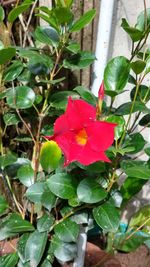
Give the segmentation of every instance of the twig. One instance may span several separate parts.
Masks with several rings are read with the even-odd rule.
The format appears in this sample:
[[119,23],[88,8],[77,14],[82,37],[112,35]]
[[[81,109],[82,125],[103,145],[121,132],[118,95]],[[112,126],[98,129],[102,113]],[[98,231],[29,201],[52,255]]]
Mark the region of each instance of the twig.
[[31,136],[33,142],[35,143],[35,139],[29,127],[25,121],[22,117],[18,109],[16,109],[16,111],[20,119],[28,131]]
[[146,220],[143,224],[138,227],[127,237],[126,237],[125,241],[129,239],[138,231],[149,221],[150,221],[150,217],[147,219]]
[[25,47],[27,37],[28,33],[28,30],[32,17],[35,7],[38,1],[39,0],[35,0],[35,1],[31,9],[30,13],[26,26],[26,30],[24,36],[23,43],[23,47]]
[[20,22],[22,26],[24,33],[26,33],[27,34],[27,38],[29,43],[31,47],[34,47],[34,44],[30,36],[27,31],[27,29],[25,23],[24,23],[22,14],[20,14],[19,17]]

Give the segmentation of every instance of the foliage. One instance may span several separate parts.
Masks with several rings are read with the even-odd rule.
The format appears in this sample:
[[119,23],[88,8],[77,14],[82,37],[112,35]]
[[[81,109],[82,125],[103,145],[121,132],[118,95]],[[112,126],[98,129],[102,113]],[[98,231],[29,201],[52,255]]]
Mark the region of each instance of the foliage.
[[[108,236],[107,245],[108,250],[117,249],[127,252],[131,251],[150,239],[148,228],[150,221],[150,209],[148,205],[135,214],[126,229],[122,230],[120,223],[121,212],[131,198],[140,191],[150,177],[150,144],[143,138],[142,133],[150,124],[150,111],[148,104],[150,97],[150,87],[143,84],[150,71],[150,51],[145,49],[145,44],[150,31],[150,10],[139,15],[135,27],[131,27],[124,18],[121,25],[131,39],[132,45],[131,57],[118,56],[109,61],[104,71],[104,83],[98,98],[80,84],[69,90],[63,90],[62,83],[66,78],[64,74],[66,69],[70,71],[79,70],[91,65],[95,61],[95,56],[91,51],[80,51],[80,45],[72,39],[72,33],[80,31],[92,21],[95,15],[95,10],[90,10],[82,16],[76,20],[72,11],[73,0],[58,0],[51,10],[44,6],[37,8],[35,15],[48,23],[46,27],[37,26],[32,33],[32,39],[29,31],[29,27],[33,13],[28,21],[26,31],[20,44],[14,46],[1,39],[0,54],[0,99],[1,103],[0,118],[0,160],[1,180],[4,190],[1,190],[0,201],[0,241],[9,238],[18,237],[18,245],[15,253],[0,257],[0,265],[9,267],[16,266],[52,266],[55,257],[61,261],[70,261],[76,257],[78,237],[80,230],[80,223],[88,227],[89,219],[101,229],[102,234]],[[18,19],[21,23],[22,13],[35,6],[36,1],[26,0],[21,4],[16,6],[9,12],[6,26],[4,21],[6,12],[0,6],[0,22],[4,28],[11,32],[12,27]],[[93,139],[89,146],[89,153],[99,150],[102,156],[93,160],[85,161],[89,154],[84,155],[84,162],[81,161],[81,153],[85,153],[83,149],[78,151],[79,145],[84,146],[89,139]],[[114,100],[126,91],[129,95],[130,101],[115,107]],[[74,106],[70,117],[65,110],[69,110],[68,97]],[[122,175],[126,175],[126,181],[119,187],[118,181]],[[85,129],[81,129],[82,117],[92,112],[91,116],[83,120]],[[78,113],[79,107],[73,113],[73,109],[77,107],[77,102],[82,106],[82,112]],[[105,86],[105,93],[110,99],[110,104],[105,101],[103,90]],[[146,156],[144,161],[138,158],[138,152]],[[64,154],[71,160],[64,166]],[[127,91],[127,86],[129,82],[132,87],[131,91]],[[78,143],[73,148],[73,137]],[[106,125],[100,129],[96,125]],[[86,127],[90,133],[86,135]],[[53,130],[55,119],[57,121]],[[80,130],[76,135],[74,131]],[[112,125],[112,129],[106,127]],[[17,193],[16,183],[19,189]]]

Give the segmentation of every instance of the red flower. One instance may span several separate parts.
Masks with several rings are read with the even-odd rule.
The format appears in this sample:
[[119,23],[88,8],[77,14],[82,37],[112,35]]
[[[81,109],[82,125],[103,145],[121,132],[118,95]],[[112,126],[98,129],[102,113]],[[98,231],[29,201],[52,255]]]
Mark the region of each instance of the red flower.
[[57,119],[54,125],[54,135],[45,137],[50,140],[53,140],[59,145],[63,152],[65,156],[65,166],[74,161],[77,161],[84,165],[88,165],[94,162],[98,161],[102,161],[111,162],[107,157],[104,152],[113,143],[114,137],[114,128],[116,124],[103,121],[96,121],[96,108],[86,102],[82,100],[72,100],[70,96],[68,103],[66,112]]

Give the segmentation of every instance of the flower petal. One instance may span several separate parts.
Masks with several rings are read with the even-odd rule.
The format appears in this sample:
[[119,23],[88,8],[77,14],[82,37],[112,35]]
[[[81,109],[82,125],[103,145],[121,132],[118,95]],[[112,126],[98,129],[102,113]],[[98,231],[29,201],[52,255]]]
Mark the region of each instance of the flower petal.
[[114,140],[114,129],[116,125],[117,124],[105,122],[103,121],[97,121],[95,122],[91,122],[86,129],[86,130],[88,137],[88,144],[91,149],[95,151],[104,151],[109,148],[112,144]]
[[67,117],[69,126],[70,126],[70,129],[75,129],[77,130],[83,127],[83,126],[89,124],[87,123],[91,121],[96,119],[96,108],[82,100],[73,100],[72,101],[71,96],[68,101],[68,105],[65,113]]
[[69,127],[67,118],[65,114],[61,115],[58,119],[57,118],[54,124],[54,135],[57,135],[62,133],[66,131],[69,131],[70,128]]
[[84,149],[80,155],[78,155],[78,158],[76,160],[80,162],[80,163],[84,165],[88,165],[93,163],[97,161],[101,161],[110,162],[109,157],[108,159],[106,155],[105,155],[103,151],[98,151],[100,152],[92,150],[87,144],[84,148]]

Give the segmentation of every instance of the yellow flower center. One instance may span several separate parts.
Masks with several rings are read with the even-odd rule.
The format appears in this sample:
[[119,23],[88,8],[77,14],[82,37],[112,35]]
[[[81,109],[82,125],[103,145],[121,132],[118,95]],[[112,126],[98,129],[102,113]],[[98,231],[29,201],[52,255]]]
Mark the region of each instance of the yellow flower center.
[[86,132],[84,128],[83,129],[79,131],[76,135],[76,140],[79,145],[85,145],[87,142],[88,137]]

